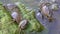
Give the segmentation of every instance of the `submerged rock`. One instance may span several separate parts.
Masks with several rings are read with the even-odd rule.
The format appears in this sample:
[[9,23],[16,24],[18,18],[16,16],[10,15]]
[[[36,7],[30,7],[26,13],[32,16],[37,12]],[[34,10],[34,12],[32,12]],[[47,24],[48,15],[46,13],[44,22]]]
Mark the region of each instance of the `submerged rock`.
[[55,3],[57,1],[55,0],[51,0],[51,2]]

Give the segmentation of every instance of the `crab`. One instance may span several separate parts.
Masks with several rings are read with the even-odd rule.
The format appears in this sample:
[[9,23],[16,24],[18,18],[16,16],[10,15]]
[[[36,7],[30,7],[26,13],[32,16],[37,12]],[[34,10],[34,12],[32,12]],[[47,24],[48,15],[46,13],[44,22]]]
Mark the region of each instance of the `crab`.
[[22,18],[19,11],[20,11],[18,7],[14,4],[5,4],[7,5],[3,5],[5,9],[9,11],[11,16],[13,19],[13,21],[15,21],[19,24],[22,19]]
[[50,11],[48,4],[46,3],[42,3],[40,6],[42,17],[43,20],[45,16],[49,21],[53,20],[52,17],[53,13],[51,9]]
[[19,26],[22,30],[25,29],[28,23],[28,20],[25,19],[23,20],[19,23]]

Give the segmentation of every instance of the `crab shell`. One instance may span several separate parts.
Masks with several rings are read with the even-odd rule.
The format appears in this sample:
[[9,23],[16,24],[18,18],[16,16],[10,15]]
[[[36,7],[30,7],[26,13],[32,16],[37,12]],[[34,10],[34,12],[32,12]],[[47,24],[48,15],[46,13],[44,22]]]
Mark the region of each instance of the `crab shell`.
[[21,29],[25,29],[28,23],[28,20],[22,20],[19,25],[19,26]]
[[42,4],[41,5],[41,14],[47,18],[48,18],[49,21],[53,20],[52,17],[53,13],[51,9],[48,7],[50,6],[48,6],[44,3]]
[[11,16],[14,20],[15,21],[19,24],[21,20],[21,16],[19,11],[20,11],[18,7],[14,4],[8,4],[3,6],[11,13]]
[[49,10],[47,6],[43,4],[41,9],[42,9],[41,13],[46,16],[51,16],[49,14]]

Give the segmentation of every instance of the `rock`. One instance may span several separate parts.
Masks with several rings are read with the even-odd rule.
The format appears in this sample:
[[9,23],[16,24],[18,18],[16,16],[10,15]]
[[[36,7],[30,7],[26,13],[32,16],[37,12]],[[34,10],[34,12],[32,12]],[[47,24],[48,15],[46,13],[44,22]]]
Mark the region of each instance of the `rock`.
[[50,8],[51,9],[54,11],[58,10],[59,8],[58,4],[52,4]]
[[57,1],[55,0],[51,0],[51,2],[55,3]]

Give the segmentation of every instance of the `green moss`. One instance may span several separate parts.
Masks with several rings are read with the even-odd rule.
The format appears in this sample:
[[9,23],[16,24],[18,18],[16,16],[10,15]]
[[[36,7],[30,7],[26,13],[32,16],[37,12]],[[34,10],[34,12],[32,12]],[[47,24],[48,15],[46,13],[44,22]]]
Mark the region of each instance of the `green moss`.
[[[23,4],[18,4],[17,6],[19,7],[21,11],[20,11],[22,14],[24,19],[28,19],[29,20],[29,24],[26,30],[24,31],[39,31],[39,32],[43,30],[44,28],[44,26],[41,26],[43,25],[38,22],[40,21],[37,21],[35,17],[35,13],[34,10],[31,10],[27,11]],[[23,7],[24,7],[24,8],[23,9]]]
[[44,26],[41,26],[43,25],[38,22],[40,21],[37,21],[35,17],[35,13],[34,10],[30,10],[32,11],[29,10],[29,12],[24,6],[23,4],[19,4],[21,5],[17,5],[20,9],[22,11],[20,11],[22,15],[22,18],[27,19],[28,19],[29,23],[26,29],[22,31],[22,30],[19,29],[17,24],[14,22],[13,22],[10,14],[1,4],[0,7],[0,24],[1,22],[0,27],[0,34],[20,34],[18,33],[24,34],[26,32],[36,31],[36,32],[40,31],[39,32],[43,30],[44,28]]
[[14,34],[17,28],[17,26],[12,20],[11,16],[10,16],[8,11],[4,9],[4,8],[1,4],[0,6],[0,34]]

